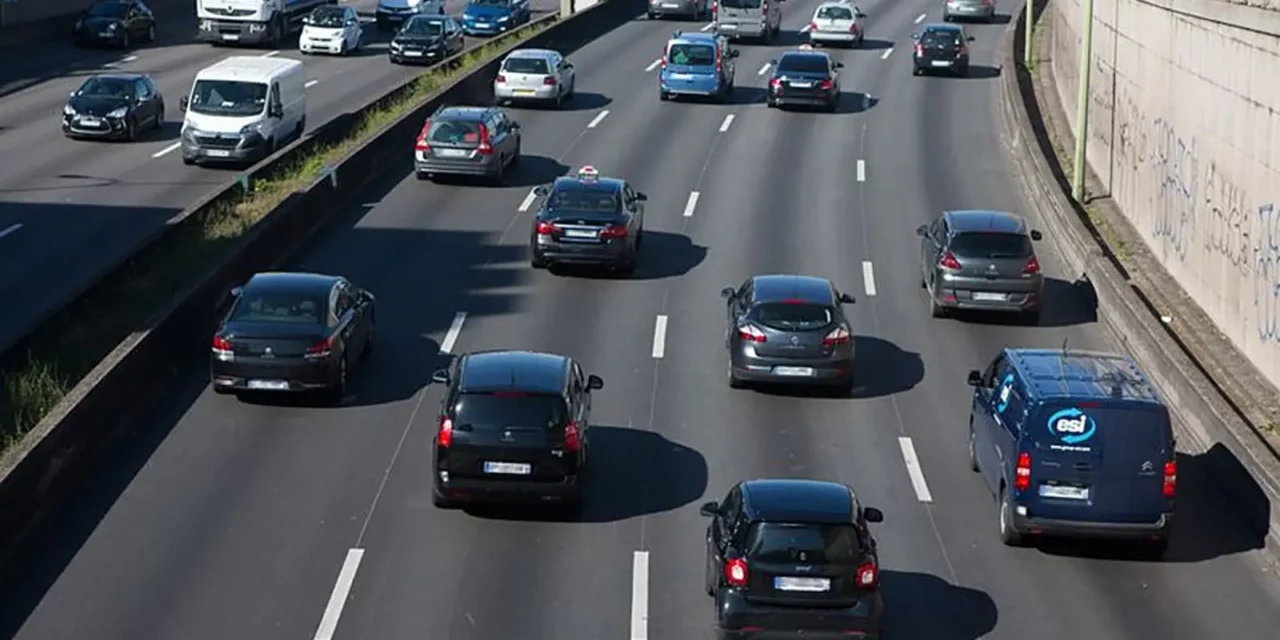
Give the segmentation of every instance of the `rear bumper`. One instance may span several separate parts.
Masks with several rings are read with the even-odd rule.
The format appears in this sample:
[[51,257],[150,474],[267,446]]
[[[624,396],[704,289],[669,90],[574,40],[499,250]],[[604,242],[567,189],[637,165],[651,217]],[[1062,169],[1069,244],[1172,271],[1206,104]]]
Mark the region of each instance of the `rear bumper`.
[[838,98],[835,93],[827,96],[775,96],[769,97],[772,103],[779,106],[803,106],[828,107],[837,102]]
[[960,71],[968,68],[969,62],[967,58],[963,58],[954,60],[930,60],[917,57],[913,59],[914,68],[921,71],[929,71],[952,72]]
[[[970,281],[961,279],[939,280],[932,296],[938,306],[949,309],[969,311],[1028,312],[1039,310],[1042,304],[1042,284],[1038,282],[1024,284],[1012,282],[1007,286],[992,286],[983,281]],[[980,299],[983,294],[996,294],[1003,295],[1003,299]]]
[[1129,539],[1138,540],[1165,539],[1169,537],[1175,515],[1170,512],[1162,514],[1155,522],[1127,523],[1050,519],[1014,514],[1012,525],[1015,530],[1025,534],[1061,537],[1105,539]]
[[764,640],[801,637],[807,639],[878,639],[882,630],[884,605],[881,595],[877,592],[864,596],[856,606],[842,609],[809,609],[760,605],[749,602],[737,591],[725,589],[722,593],[717,614],[717,630],[720,638],[726,640]]
[[[249,390],[255,391],[264,390],[290,392],[299,392],[325,388],[332,384],[337,372],[337,365],[331,360],[313,362],[293,359],[267,364],[260,359],[246,362],[228,361],[212,359],[210,367],[212,384],[217,388],[240,391]],[[277,381],[287,384],[287,388],[269,389],[262,388],[251,381]]]
[[[824,359],[769,358],[737,352],[731,358],[730,367],[735,377],[742,381],[793,384],[839,384],[849,381],[854,374],[854,358]],[[813,375],[790,375],[779,373],[777,367],[799,367],[813,369]]]
[[986,6],[970,7],[962,6],[948,6],[944,8],[944,19],[960,20],[971,19],[981,19],[990,20],[995,17],[995,6]]
[[481,503],[571,503],[581,499],[582,488],[577,476],[571,476],[563,482],[525,482],[504,480],[500,481],[452,478],[447,482],[442,482],[437,473],[433,485],[434,493],[454,502]]
[[861,35],[845,32],[833,32],[809,31],[808,35],[810,42],[837,43],[851,43],[861,41]]
[[342,53],[345,40],[341,38],[325,41],[319,41],[307,39],[299,39],[299,50],[304,53],[324,53],[337,54]]
[[518,101],[551,101],[557,98],[559,91],[559,86],[542,86],[534,89],[516,88],[505,85],[495,85],[493,90],[496,98],[501,100]]
[[625,242],[617,242],[604,245],[593,245],[589,244],[575,245],[564,243],[549,243],[536,240],[532,250],[536,257],[550,264],[572,264],[621,266],[634,262],[634,256]]
[[722,23],[716,22],[715,31],[721,35],[732,38],[743,37],[762,37],[768,32],[768,28],[764,25],[759,23]]
[[655,0],[648,3],[647,9],[649,13],[660,16],[665,15],[697,15],[700,10],[699,3],[693,0]]
[[489,156],[482,162],[444,160],[433,158],[425,159],[415,158],[415,169],[418,174],[433,174],[475,176],[492,176],[498,173],[498,156],[494,154]]

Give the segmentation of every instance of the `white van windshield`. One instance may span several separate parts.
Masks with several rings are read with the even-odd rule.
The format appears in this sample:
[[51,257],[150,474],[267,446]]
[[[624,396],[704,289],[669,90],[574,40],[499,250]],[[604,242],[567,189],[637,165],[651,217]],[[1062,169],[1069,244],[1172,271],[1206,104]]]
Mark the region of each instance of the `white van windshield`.
[[196,113],[208,115],[247,116],[260,114],[264,111],[267,99],[268,85],[261,83],[219,80],[198,80],[193,89],[189,110]]

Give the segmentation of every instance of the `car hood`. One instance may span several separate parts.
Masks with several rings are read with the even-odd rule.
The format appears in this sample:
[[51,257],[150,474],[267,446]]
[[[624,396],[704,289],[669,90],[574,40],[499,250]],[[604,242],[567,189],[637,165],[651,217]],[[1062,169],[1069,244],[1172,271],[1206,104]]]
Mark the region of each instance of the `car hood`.
[[78,113],[88,115],[104,116],[110,112],[130,104],[129,100],[124,98],[88,96],[74,96],[67,103]]
[[489,5],[469,5],[464,12],[464,18],[481,19],[493,19],[511,15],[512,11],[510,7]]
[[99,31],[108,29],[112,25],[123,25],[122,19],[107,17],[87,17],[80,20],[81,28],[92,31]]
[[393,43],[402,46],[410,45],[427,47],[440,44],[442,40],[440,36],[436,35],[427,35],[404,34],[393,37]]

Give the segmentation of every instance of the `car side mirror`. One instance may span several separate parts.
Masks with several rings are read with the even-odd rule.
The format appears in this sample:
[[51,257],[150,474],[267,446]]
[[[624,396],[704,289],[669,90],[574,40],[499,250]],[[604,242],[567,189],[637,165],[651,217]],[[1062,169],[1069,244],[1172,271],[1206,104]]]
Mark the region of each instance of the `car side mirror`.
[[588,386],[587,384],[589,390],[597,390],[602,389],[604,385],[604,381],[600,376],[592,374],[588,378]]
[[866,522],[871,523],[880,523],[884,521],[884,514],[880,509],[873,507],[865,507],[863,510],[863,516]]
[[516,130],[517,131],[521,129],[521,125],[517,122],[512,122],[510,126],[512,130]]
[[917,236],[923,237],[927,237],[928,233],[928,227],[925,225],[920,225],[915,230]]
[[856,299],[851,295],[846,293],[842,293],[839,297],[839,301],[843,304],[852,304],[856,303]]
[[777,65],[777,60],[775,59],[771,59],[768,61],[768,65],[772,67]]
[[432,383],[449,384],[450,378],[448,371],[444,369],[440,369],[433,372],[431,379]]
[[77,96],[78,92],[79,91],[73,91],[69,93],[69,97],[73,98]]
[[1033,230],[1030,232],[1030,236],[1033,241],[1041,241],[1043,238],[1043,234],[1037,230]]
[[977,39],[973,36],[966,37],[968,42],[975,42],[976,40]]
[[727,286],[721,290],[720,295],[723,299],[728,300],[734,298],[736,295],[736,290],[732,287]]
[[857,18],[866,18],[867,16],[867,14],[859,12],[856,15]]
[[179,109],[184,112],[187,111],[189,104],[189,100],[188,96],[180,96],[179,103]]
[[718,515],[719,511],[719,507],[718,503],[714,501],[704,503],[700,506],[699,511],[700,515],[707,517],[714,517]]
[[972,370],[968,372],[967,379],[967,385],[975,387],[979,387],[983,385],[982,377],[980,372],[976,370]]
[[914,33],[910,36],[912,40],[919,40],[920,38],[920,34],[916,33]]
[[636,196],[636,200],[642,202],[647,201],[647,194],[643,193],[637,193]]
[[283,106],[277,104],[270,107],[268,115],[273,118],[283,118],[284,114]]
[[545,197],[549,195],[550,191],[548,187],[544,185],[541,185],[534,188],[534,194],[541,197]]

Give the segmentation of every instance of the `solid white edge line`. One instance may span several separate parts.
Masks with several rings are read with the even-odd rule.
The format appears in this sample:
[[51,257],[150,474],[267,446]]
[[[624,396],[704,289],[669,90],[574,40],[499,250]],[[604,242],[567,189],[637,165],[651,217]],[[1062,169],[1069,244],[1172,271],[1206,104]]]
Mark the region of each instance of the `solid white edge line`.
[[356,574],[364,553],[363,549],[354,548],[349,550],[338,575],[337,580],[313,640],[333,640],[341,614],[353,585]]
[[876,296],[876,288],[872,261],[862,261],[862,268],[865,292],[867,296]]
[[181,142],[175,142],[152,154],[151,158],[158,158],[163,156],[181,147]]
[[667,329],[668,316],[659,314],[656,318],[653,341],[652,352],[652,357],[656,359],[663,359],[665,352],[665,340]]
[[261,55],[260,57],[266,58],[271,57],[273,57],[281,53],[281,51],[277,50],[276,51],[272,51]]
[[925,20],[927,16],[927,14],[922,13],[914,20],[914,24],[918,24]]
[[319,80],[313,79],[308,81],[304,84],[304,88],[309,88],[318,84]]
[[856,178],[858,182],[865,182],[866,178],[866,167],[865,162],[862,158],[856,161]]
[[592,119],[587,126],[588,129],[592,129],[597,127],[607,116],[610,112],[607,110],[603,110]]
[[757,73],[757,75],[763,75],[769,71],[771,65],[767,62],[762,65],[762,66]]
[[630,640],[648,640],[649,592],[649,551],[634,551],[633,564],[630,628]]
[[724,119],[718,131],[721,133],[727,132],[735,118],[735,114],[727,114]]
[[128,63],[136,61],[140,58],[136,55],[129,55],[119,60],[118,62],[123,63]]
[[697,191],[692,191],[690,194],[683,212],[683,217],[687,218],[692,217],[701,194]]
[[882,60],[888,59],[892,53],[893,52],[893,48],[892,47],[886,50],[885,50],[881,57]]
[[932,498],[924,477],[920,463],[910,437],[898,437],[900,446],[913,488],[920,502],[932,503]]
[[467,316],[466,311],[460,311],[455,316],[440,345],[439,351],[443,354],[451,354],[460,334]]
[[527,212],[537,198],[536,187],[531,190],[518,207],[518,212]]
[[710,30],[714,28],[715,27],[715,23],[713,21],[712,23],[708,23],[702,27],[701,26],[700,31],[705,32]]
[[657,66],[661,64],[662,60],[661,58],[656,59],[652,62],[645,68],[645,72],[652,72]]
[[3,238],[21,229],[23,225],[20,223],[16,223],[0,231],[0,238]]

